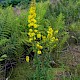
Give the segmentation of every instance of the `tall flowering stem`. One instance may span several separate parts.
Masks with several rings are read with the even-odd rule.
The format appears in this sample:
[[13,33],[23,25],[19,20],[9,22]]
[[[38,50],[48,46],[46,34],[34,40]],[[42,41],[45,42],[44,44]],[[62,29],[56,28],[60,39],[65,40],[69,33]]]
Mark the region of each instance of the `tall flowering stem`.
[[[44,68],[48,65],[49,59],[50,54],[48,53],[50,53],[52,48],[54,47],[51,47],[55,45],[56,47],[56,44],[55,44],[58,40],[59,39],[55,37],[58,32],[58,30],[54,31],[50,25],[46,32],[46,35],[42,34],[45,32],[43,30],[43,32],[38,29],[39,27],[38,23],[37,25],[36,14],[36,7],[35,0],[33,0],[30,6],[29,14],[28,19],[28,39],[29,43],[33,44],[32,45],[33,51],[35,54],[34,60],[35,58],[36,62],[36,65],[35,63],[36,69],[36,71],[37,75],[36,73],[37,78],[33,80],[42,80],[42,74],[43,76],[43,80],[44,80],[48,79],[46,78],[47,74],[47,70]],[[41,55],[43,52],[43,58],[41,59],[39,55]],[[27,55],[26,60],[28,62],[29,62],[29,58]]]
[[[32,1],[29,12],[28,21],[28,27],[29,31],[28,34],[29,42],[33,43],[33,44],[36,49],[38,54],[41,54],[41,49],[43,48],[40,44],[38,40],[39,39],[41,39],[41,34],[38,29],[38,26],[36,18],[36,8],[35,1]],[[35,51],[35,50],[34,49],[34,51]]]

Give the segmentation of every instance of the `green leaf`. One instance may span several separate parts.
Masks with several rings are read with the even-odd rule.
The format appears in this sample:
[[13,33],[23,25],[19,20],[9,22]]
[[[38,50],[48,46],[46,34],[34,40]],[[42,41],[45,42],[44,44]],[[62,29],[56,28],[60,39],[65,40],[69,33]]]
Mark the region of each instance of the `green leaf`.
[[5,54],[0,57],[2,58],[6,58],[8,56]]
[[5,59],[0,59],[0,61],[3,61]]
[[1,39],[0,42],[0,46],[1,46],[7,43],[8,41],[9,43],[9,39],[3,38],[5,39]]

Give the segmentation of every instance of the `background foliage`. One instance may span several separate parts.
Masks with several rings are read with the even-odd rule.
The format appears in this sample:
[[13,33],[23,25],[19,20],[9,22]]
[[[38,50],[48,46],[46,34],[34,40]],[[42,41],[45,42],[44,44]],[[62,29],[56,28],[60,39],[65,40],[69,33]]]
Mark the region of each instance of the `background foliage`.
[[[63,51],[68,45],[68,43],[73,44],[79,44],[80,42],[80,0],[61,0],[57,1],[57,0],[52,3],[48,2],[50,1],[43,0],[40,3],[40,0],[37,0],[36,7],[37,5],[37,11],[36,9],[37,16],[36,20],[37,20],[39,25],[40,25],[39,29],[42,30],[45,28],[46,31],[48,28],[48,26],[53,26],[51,27],[55,30],[58,29],[60,34],[56,35],[59,39],[59,42],[55,44],[58,45],[53,49],[52,50],[51,55],[53,59],[54,59],[57,63],[60,56],[62,50]],[[28,11],[29,5],[31,0],[2,0],[0,3],[1,7],[0,8],[0,60],[1,62],[6,59],[9,60],[15,59],[13,60],[21,62],[20,59],[21,59],[30,53],[32,52],[30,50],[29,52],[30,44],[27,43],[27,25],[28,25],[27,21],[28,15]],[[3,54],[4,55],[6,55],[6,58],[2,59]],[[73,80],[75,80],[76,77],[73,79],[74,74],[72,77]],[[10,6],[11,5],[13,6]],[[17,6],[19,7],[16,7]]]

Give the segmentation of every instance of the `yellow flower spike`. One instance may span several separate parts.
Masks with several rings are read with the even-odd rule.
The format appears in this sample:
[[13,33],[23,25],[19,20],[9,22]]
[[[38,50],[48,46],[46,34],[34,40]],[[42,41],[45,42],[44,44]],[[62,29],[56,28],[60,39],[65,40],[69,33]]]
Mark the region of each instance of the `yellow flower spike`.
[[34,14],[35,12],[36,11],[31,9],[29,12],[30,14]]
[[36,10],[36,7],[31,7],[30,10]]
[[37,54],[41,54],[43,53],[39,50],[38,49]]
[[26,56],[26,62],[29,62],[29,56]]
[[29,13],[32,14],[35,12],[36,8],[37,7],[33,6],[31,7],[30,8]]
[[41,38],[41,34],[39,32],[37,35],[37,38]]

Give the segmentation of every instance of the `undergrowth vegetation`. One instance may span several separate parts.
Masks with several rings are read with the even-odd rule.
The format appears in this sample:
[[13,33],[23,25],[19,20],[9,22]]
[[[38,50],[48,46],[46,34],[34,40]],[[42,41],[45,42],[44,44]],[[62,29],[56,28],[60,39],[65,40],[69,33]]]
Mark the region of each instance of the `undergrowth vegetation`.
[[[14,3],[10,0],[9,2],[5,2],[9,5],[1,6],[0,9],[0,79],[19,80],[57,80],[55,79],[64,80],[79,80],[80,78],[80,70],[79,72],[80,67],[80,63],[76,66],[75,67],[75,68],[65,64],[62,60],[60,62],[60,57],[65,56],[64,53],[66,52],[67,48],[70,48],[70,45],[75,44],[75,45],[79,45],[80,43],[80,1],[78,0],[59,0],[54,1],[44,0],[41,1],[37,0],[22,0],[24,1],[19,0],[17,1],[15,0]],[[16,8],[12,6],[16,4],[18,4],[16,7]],[[61,73],[61,77],[60,75]]]

